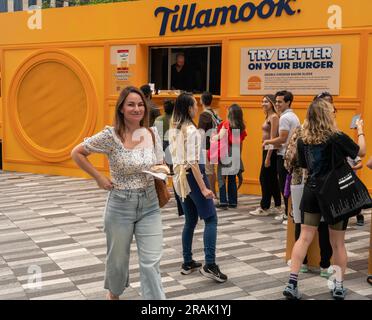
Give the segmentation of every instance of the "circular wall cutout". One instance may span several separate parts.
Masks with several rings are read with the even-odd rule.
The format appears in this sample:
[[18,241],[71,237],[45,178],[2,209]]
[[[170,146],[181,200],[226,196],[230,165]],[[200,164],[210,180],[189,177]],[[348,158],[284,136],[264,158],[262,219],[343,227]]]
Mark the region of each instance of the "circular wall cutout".
[[88,75],[80,63],[72,57],[61,51],[43,51],[34,55],[23,64],[17,71],[10,88],[10,98],[8,107],[12,128],[23,147],[34,156],[41,160],[51,162],[59,162],[68,159],[72,148],[85,137],[91,135],[95,125],[97,114],[97,106],[94,87]]

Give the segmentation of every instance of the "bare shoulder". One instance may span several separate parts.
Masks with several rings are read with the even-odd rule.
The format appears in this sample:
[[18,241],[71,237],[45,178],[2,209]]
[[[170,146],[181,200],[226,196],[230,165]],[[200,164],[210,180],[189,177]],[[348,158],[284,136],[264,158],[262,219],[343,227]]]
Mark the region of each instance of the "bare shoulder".
[[274,113],[269,117],[268,121],[269,119],[269,122],[278,122],[279,120],[279,116],[275,113]]
[[372,156],[371,156],[367,163],[367,167],[370,169],[372,169]]

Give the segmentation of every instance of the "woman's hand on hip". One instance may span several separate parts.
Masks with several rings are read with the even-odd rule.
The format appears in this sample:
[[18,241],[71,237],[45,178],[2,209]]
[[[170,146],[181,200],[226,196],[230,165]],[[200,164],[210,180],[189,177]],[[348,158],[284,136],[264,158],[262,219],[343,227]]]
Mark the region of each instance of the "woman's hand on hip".
[[111,180],[105,176],[102,175],[96,179],[97,184],[99,187],[99,188],[110,191],[111,190],[113,189],[113,184]]

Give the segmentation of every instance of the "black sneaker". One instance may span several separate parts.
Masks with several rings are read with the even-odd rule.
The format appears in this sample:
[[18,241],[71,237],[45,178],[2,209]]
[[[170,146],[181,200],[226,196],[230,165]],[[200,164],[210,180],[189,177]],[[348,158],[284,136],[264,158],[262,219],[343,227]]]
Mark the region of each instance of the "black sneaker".
[[297,300],[301,299],[301,294],[299,291],[297,286],[295,287],[293,283],[288,283],[283,292],[283,295],[289,300]]
[[231,208],[237,208],[237,205],[229,204],[228,207]]
[[361,214],[360,214],[356,216],[357,220],[357,221],[356,225],[360,226],[364,226],[364,216]]
[[221,272],[218,266],[219,265],[213,264],[209,265],[204,265],[203,268],[200,269],[200,273],[206,277],[214,280],[218,282],[222,283],[227,281],[227,276]]
[[216,204],[215,207],[220,209],[227,210],[228,208],[228,204],[224,204],[218,203],[220,204]]
[[187,275],[198,269],[202,266],[202,264],[197,262],[193,260],[191,262],[186,264],[182,264],[181,270],[181,274],[186,275]]
[[344,300],[346,295],[346,289],[344,288],[337,288],[335,287],[331,292],[333,299],[338,300]]

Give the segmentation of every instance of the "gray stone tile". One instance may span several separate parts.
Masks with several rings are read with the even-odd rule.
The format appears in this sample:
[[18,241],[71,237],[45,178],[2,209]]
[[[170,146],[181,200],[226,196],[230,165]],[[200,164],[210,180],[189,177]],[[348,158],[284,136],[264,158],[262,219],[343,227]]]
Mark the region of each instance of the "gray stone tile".
[[[0,171],[0,266],[0,299],[85,299],[104,300],[106,293],[103,287],[106,253],[106,242],[103,230],[103,215],[107,192],[98,189],[94,181],[67,177],[39,175]],[[253,217],[248,214],[249,210],[258,206],[261,197],[241,195],[238,209],[224,211],[218,210],[219,219],[216,261],[229,278],[226,283],[220,284],[204,277],[197,272],[184,276],[179,273],[182,262],[182,248],[181,237],[184,219],[177,216],[174,198],[162,211],[164,239],[164,252],[160,267],[167,299],[248,300],[283,300],[282,291],[288,279],[288,268],[282,256],[285,249],[287,228],[270,217]],[[346,234],[346,244],[350,257],[344,285],[349,289],[347,300],[372,299],[371,287],[366,283],[368,261],[369,233],[371,218],[367,213],[364,227],[356,227],[352,220]],[[299,284],[305,299],[332,299],[318,273],[300,274]],[[126,290],[120,298],[132,300],[140,299],[140,280],[137,251],[133,241],[131,249],[130,274],[131,287]],[[204,263],[203,235],[204,224],[200,222],[195,231],[193,246],[193,258]],[[41,266],[43,286],[41,290],[26,288],[31,275],[29,267],[34,264]]]

